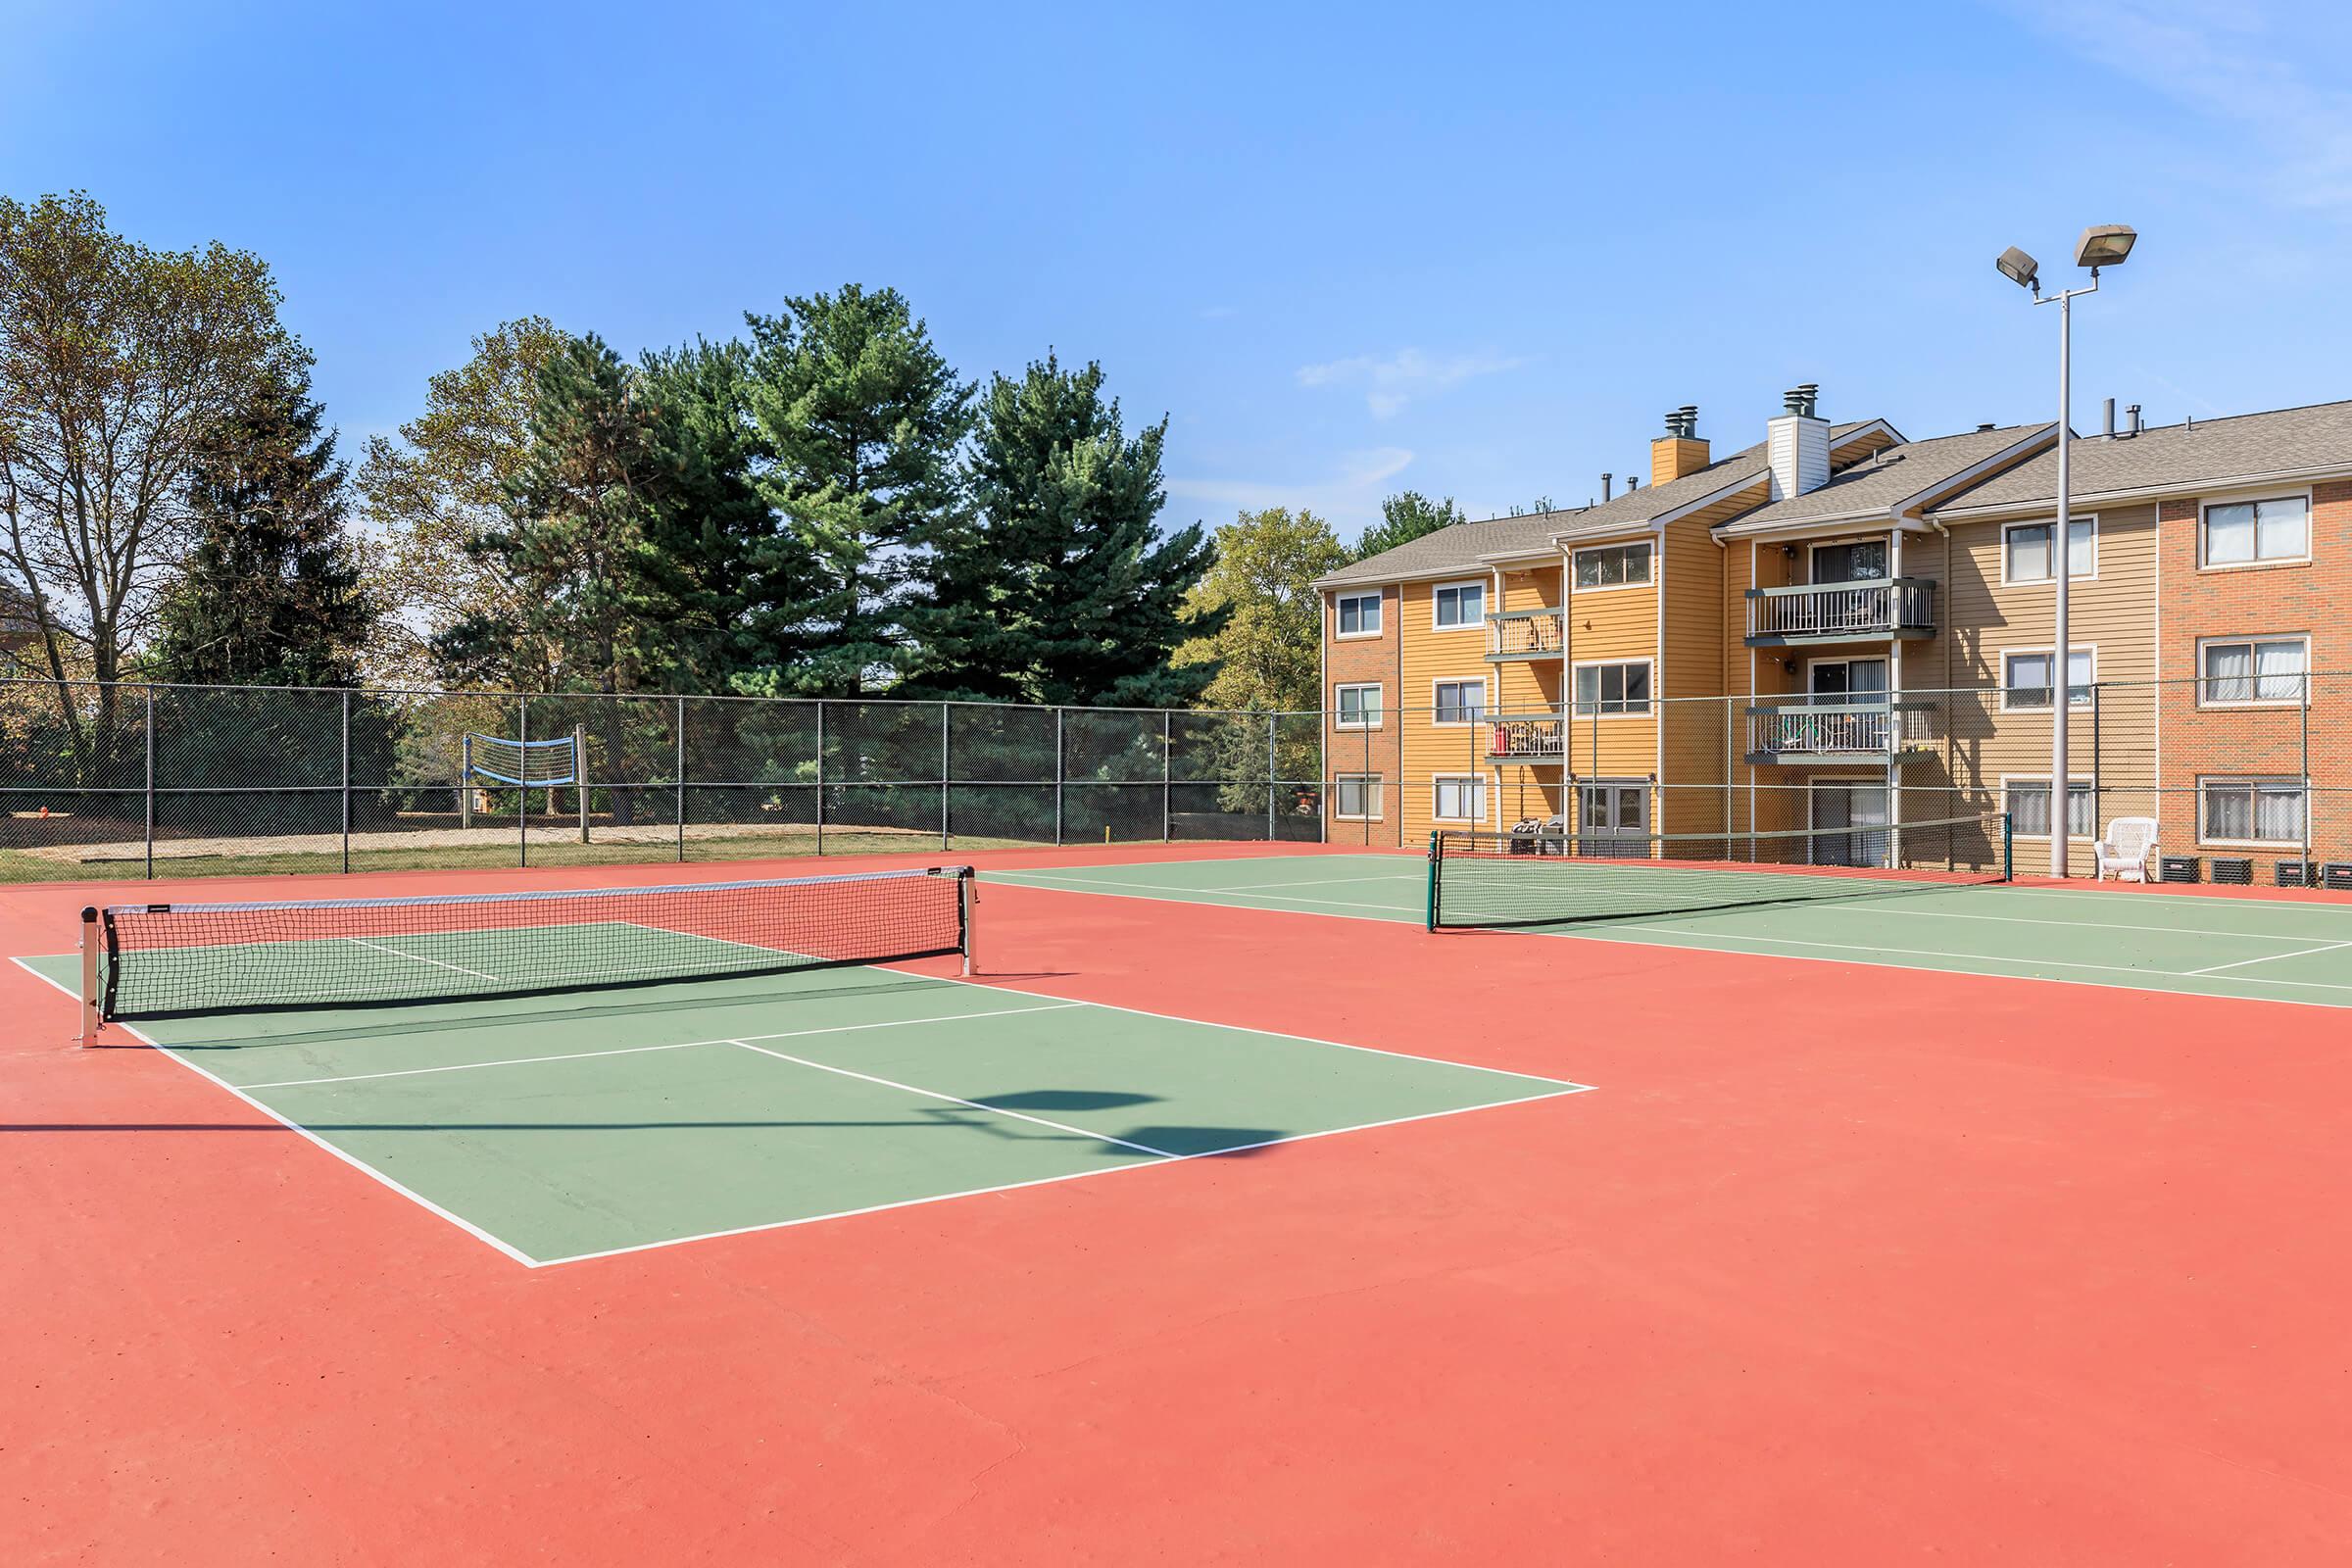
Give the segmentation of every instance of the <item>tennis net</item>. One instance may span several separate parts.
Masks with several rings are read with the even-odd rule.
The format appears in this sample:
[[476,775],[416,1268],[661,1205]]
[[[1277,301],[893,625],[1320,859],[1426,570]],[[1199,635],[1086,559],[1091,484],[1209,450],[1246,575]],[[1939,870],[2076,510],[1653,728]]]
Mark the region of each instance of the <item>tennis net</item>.
[[760,881],[473,895],[247,903],[154,904],[84,910],[86,1003],[99,1018],[122,1018],[237,1010],[359,1006],[591,990],[962,955],[969,965],[971,867],[951,866]]
[[1559,822],[1505,834],[1443,831],[1433,834],[1429,858],[1429,929],[1524,926],[1696,913],[1745,906],[1860,898],[1933,887],[2006,881],[2010,870],[2009,817],[2004,812],[1878,826],[1726,834],[1652,834],[1576,829]]

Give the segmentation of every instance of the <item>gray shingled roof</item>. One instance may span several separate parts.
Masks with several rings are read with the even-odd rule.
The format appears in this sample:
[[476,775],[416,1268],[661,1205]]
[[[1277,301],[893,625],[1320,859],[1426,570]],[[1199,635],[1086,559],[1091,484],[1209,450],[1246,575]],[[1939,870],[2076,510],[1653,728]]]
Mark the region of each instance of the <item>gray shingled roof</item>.
[[[2352,402],[2337,402],[2146,429],[2134,438],[2078,437],[2072,445],[2070,490],[2077,503],[2103,495],[2126,494],[2352,466]],[[1934,509],[1938,514],[1960,514],[2005,508],[2056,504],[2056,455],[2053,449]]]
[[[1442,529],[1318,579],[1318,586],[1340,586],[1415,578],[1454,569],[1474,570],[1486,556],[1543,549],[1560,533],[1592,534],[1628,529],[1767,471],[1767,447],[1759,442],[1664,485],[1629,490],[1593,507],[1468,522]],[[1832,446],[1874,421],[1858,421],[1833,427]]]
[[1952,480],[1973,466],[2050,429],[2049,425],[2019,425],[1912,442],[1884,450],[1875,461],[1856,463],[1814,490],[1759,508],[1725,525],[1725,530],[1742,533],[1834,518],[1882,515],[1892,507]]

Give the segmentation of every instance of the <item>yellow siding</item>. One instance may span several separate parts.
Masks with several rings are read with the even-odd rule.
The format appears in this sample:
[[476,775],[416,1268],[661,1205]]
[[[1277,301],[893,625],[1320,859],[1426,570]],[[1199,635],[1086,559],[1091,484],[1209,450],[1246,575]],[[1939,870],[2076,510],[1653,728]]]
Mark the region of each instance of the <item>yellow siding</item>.
[[[1458,828],[1462,823],[1433,824],[1433,780],[1438,774],[1487,777],[1491,797],[1493,770],[1487,756],[1487,728],[1482,724],[1439,725],[1434,722],[1434,685],[1441,680],[1484,680],[1490,710],[1494,707],[1494,679],[1485,656],[1489,645],[1485,621],[1464,629],[1437,630],[1434,626],[1434,581],[1403,584],[1401,599],[1401,689],[1399,694],[1402,788],[1397,791],[1406,844],[1425,838],[1435,824]],[[1481,581],[1493,595],[1492,575],[1482,571],[1443,581]],[[1493,828],[1496,802],[1489,799],[1485,828]]]
[[1661,787],[1653,814],[1659,831],[1669,833],[1715,832],[1725,826],[1727,766],[1725,704],[1727,655],[1722,620],[1726,550],[1716,545],[1702,520],[1687,519],[1667,526],[1663,582],[1665,654],[1661,683]]

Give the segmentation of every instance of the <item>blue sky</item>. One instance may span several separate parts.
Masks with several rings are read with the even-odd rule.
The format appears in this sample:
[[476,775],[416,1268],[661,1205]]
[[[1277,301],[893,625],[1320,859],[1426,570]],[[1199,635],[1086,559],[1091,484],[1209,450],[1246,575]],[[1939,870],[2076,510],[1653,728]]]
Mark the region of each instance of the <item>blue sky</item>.
[[2054,399],[2054,312],[2032,312],[1989,262],[2017,242],[2058,273],[2081,225],[2131,221],[2142,247],[2077,317],[2078,426],[2111,394],[2158,422],[2352,396],[2352,314],[2342,298],[2352,227],[2352,22],[2341,7],[2127,0],[1944,5],[1392,7],[1021,7],[21,5],[0,4],[15,57],[0,103],[0,190],[89,189],[123,230],[159,246],[225,240],[271,262],[348,451],[418,411],[426,375],[463,360],[471,334],[529,312],[633,349],[740,330],[740,312],[853,279],[901,287],[966,376],[1015,369],[1047,349],[1102,361],[1131,416],[1171,413],[1169,519],[1222,521],[1242,505],[1308,504],[1351,538],[1393,488],[1455,495],[1478,516],[1543,496],[1581,503],[1605,470],[1642,472],[1662,410],[1694,402],[1719,452],[1758,439],[1784,386],[1815,380],[1830,417],[1886,416],[1914,436],[2047,416]]

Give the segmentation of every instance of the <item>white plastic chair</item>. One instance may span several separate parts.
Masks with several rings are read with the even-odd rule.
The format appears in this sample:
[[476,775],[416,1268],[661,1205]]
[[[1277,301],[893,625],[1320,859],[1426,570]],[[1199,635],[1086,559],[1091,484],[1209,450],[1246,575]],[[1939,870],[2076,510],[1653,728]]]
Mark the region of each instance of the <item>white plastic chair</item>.
[[2120,881],[2144,883],[2148,880],[2146,865],[2155,849],[2159,825],[2156,819],[2145,817],[2119,817],[2110,821],[2105,837],[2094,845],[2098,880],[2105,880],[2112,871]]

